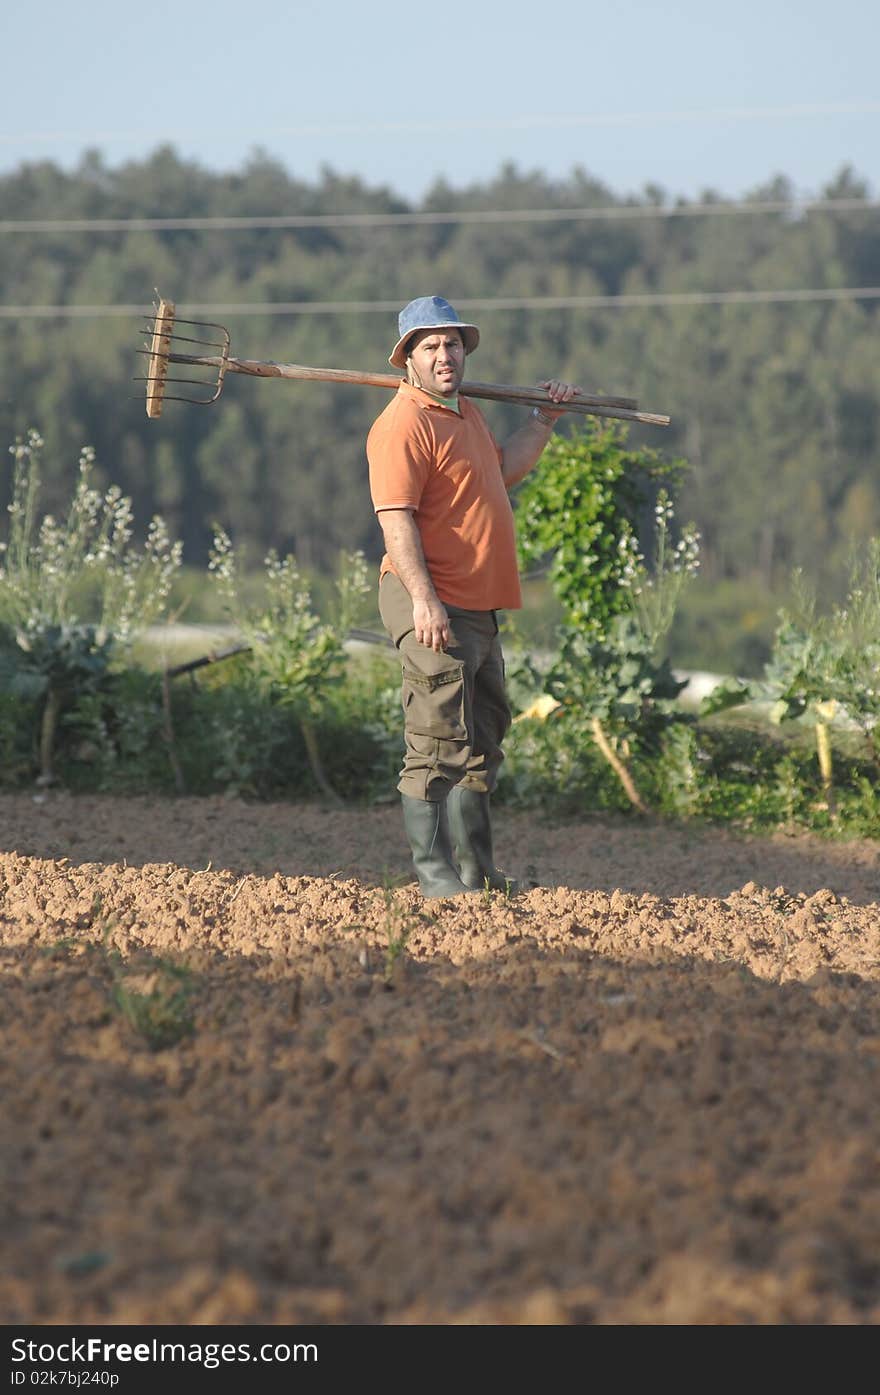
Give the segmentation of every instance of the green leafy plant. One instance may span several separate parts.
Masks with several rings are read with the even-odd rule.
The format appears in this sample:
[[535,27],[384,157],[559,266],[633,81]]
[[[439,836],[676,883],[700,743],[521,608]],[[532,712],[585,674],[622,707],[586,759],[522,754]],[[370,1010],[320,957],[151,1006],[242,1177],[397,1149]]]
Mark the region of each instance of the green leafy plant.
[[687,680],[676,680],[666,659],[658,663],[654,657],[654,647],[632,614],[621,614],[613,618],[605,638],[590,640],[576,633],[565,636],[553,669],[546,677],[546,689],[570,712],[576,726],[586,727],[599,750],[616,774],[631,804],[643,814],[648,809],[637,787],[629,763],[634,743],[658,751],[662,734],[671,723],[688,719],[675,708],[676,701]]
[[591,423],[567,436],[554,435],[545,449],[539,467],[530,473],[518,488],[516,512],[520,561],[526,570],[535,566],[545,571],[550,585],[563,607],[567,624],[581,633],[602,636],[614,615],[630,610],[642,562],[637,533],[638,514],[659,486],[675,484],[685,467],[683,461],[665,461],[658,452],[644,447],[635,451],[627,446],[628,430],[623,423]]
[[366,561],[359,551],[344,556],[337,582],[333,618],[323,622],[313,608],[311,592],[292,554],[281,559],[273,549],[265,557],[262,601],[249,604],[243,600],[240,583],[240,563],[228,534],[218,527],[214,535],[209,564],[226,613],[248,646],[248,659],[257,682],[279,705],[293,713],[300,726],[313,775],[321,791],[336,804],[340,798],[327,779],[315,732],[331,692],[343,683],[346,673],[345,637],[368,589]]
[[399,901],[396,888],[386,880],[383,890],[383,896],[385,912],[384,931],[386,939],[386,947],[384,961],[384,980],[387,988],[393,988],[395,981],[398,964],[406,949],[410,936],[420,922],[430,923],[430,917],[421,913],[411,914]]
[[52,783],[55,740],[62,712],[81,697],[99,690],[119,653],[129,649],[138,631],[158,619],[164,610],[181,557],[181,544],[172,542],[161,517],[151,520],[142,552],[132,545],[132,514],[130,500],[114,485],[102,493],[91,484],[95,455],[89,446],[80,452],[79,477],[65,522],[47,513],[38,523],[41,439],[34,429],[10,447],[14,462],[8,538],[0,544],[0,681],[8,692],[42,704],[39,750],[40,782]]
[[191,971],[184,965],[161,959],[151,960],[143,965],[127,966],[114,951],[108,958],[112,976],[111,1000],[129,1026],[146,1041],[151,1050],[160,1050],[176,1044],[193,1033],[195,1024],[191,999],[194,989]]
[[[645,801],[635,782],[630,765],[633,743],[657,749],[664,728],[688,719],[676,709],[676,700],[685,683],[674,678],[668,660],[657,653],[669,630],[681,591],[698,567],[699,535],[691,525],[674,544],[670,536],[674,511],[668,487],[684,469],[683,461],[664,462],[655,451],[627,449],[626,428],[615,424],[552,440],[538,470],[526,480],[517,511],[522,562],[542,561],[565,614],[558,650],[541,679],[544,691],[557,700],[572,727],[589,734],[620,781],[631,805],[646,813]],[[638,516],[652,490],[655,495],[649,566],[642,551],[637,530]]]
[[682,593],[699,568],[700,536],[692,522],[686,525],[677,540],[673,540],[674,504],[667,488],[660,487],[654,507],[654,515],[651,562],[649,567],[644,566],[644,558],[639,556],[636,575],[631,584],[635,612],[641,633],[654,651],[663,643],[671,628]]
[[856,732],[869,759],[879,770],[880,674],[880,539],[872,539],[851,559],[846,599],[823,615],[819,613],[815,592],[800,570],[793,575],[793,606],[780,612],[773,649],[762,679],[749,682],[729,682],[708,696],[702,707],[707,715],[749,702],[770,703],[770,720],[776,723],[797,721],[814,729],[816,751],[825,801],[832,817],[836,817],[831,731],[833,725]]

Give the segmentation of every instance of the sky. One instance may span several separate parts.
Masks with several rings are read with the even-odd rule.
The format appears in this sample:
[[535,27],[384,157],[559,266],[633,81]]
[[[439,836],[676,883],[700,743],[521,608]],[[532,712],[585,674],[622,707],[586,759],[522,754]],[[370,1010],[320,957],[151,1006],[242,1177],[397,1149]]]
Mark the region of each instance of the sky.
[[73,169],[87,149],[98,149],[110,166],[144,158],[167,142],[181,155],[216,171],[241,170],[257,150],[280,161],[291,175],[312,183],[326,166],[417,203],[440,177],[457,189],[492,178],[505,162],[562,179],[578,166],[620,195],[637,194],[652,183],[672,197],[695,198],[708,189],[735,199],[783,173],[802,197],[816,196],[848,164],[874,195],[880,190],[880,3],[871,0],[739,0],[735,3],[559,0],[548,6],[486,0],[455,6],[418,0],[382,7],[349,1],[271,6],[224,0],[193,4],[155,0],[127,7],[118,0],[47,1],[7,7],[0,24],[4,74],[0,92],[0,174],[42,159]]

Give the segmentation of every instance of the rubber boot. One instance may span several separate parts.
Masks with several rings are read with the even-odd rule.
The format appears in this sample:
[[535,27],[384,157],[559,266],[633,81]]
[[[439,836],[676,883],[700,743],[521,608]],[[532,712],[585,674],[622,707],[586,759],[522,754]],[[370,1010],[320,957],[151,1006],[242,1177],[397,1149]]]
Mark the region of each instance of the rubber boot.
[[402,795],[402,801],[404,824],[421,890],[424,897],[450,897],[467,893],[472,889],[465,885],[454,868],[446,806],[446,801],[428,801]]
[[519,890],[519,882],[506,876],[495,864],[490,813],[490,794],[457,785],[450,793],[447,801],[450,830],[462,881],[473,890],[491,889],[513,894]]

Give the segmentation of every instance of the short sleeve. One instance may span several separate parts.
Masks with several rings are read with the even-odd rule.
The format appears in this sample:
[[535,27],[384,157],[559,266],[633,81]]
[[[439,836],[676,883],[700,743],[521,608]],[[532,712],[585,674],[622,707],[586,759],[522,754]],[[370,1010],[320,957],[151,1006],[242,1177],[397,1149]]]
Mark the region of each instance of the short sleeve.
[[430,440],[424,424],[405,402],[395,399],[378,418],[371,429],[367,441],[370,489],[374,511],[397,508],[418,509],[427,479],[433,453]]

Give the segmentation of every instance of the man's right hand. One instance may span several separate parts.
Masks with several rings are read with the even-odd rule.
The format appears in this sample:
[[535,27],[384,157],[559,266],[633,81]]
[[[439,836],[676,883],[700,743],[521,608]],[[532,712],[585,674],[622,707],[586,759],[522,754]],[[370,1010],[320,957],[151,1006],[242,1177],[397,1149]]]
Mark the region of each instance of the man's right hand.
[[436,593],[424,556],[420,534],[411,508],[381,509],[378,516],[383,532],[387,552],[395,572],[413,600],[414,633],[417,641],[439,653],[446,649],[450,639],[450,627],[446,609]]
[[437,596],[413,598],[414,633],[417,641],[439,653],[446,649],[450,638],[450,629],[448,615],[444,606]]

